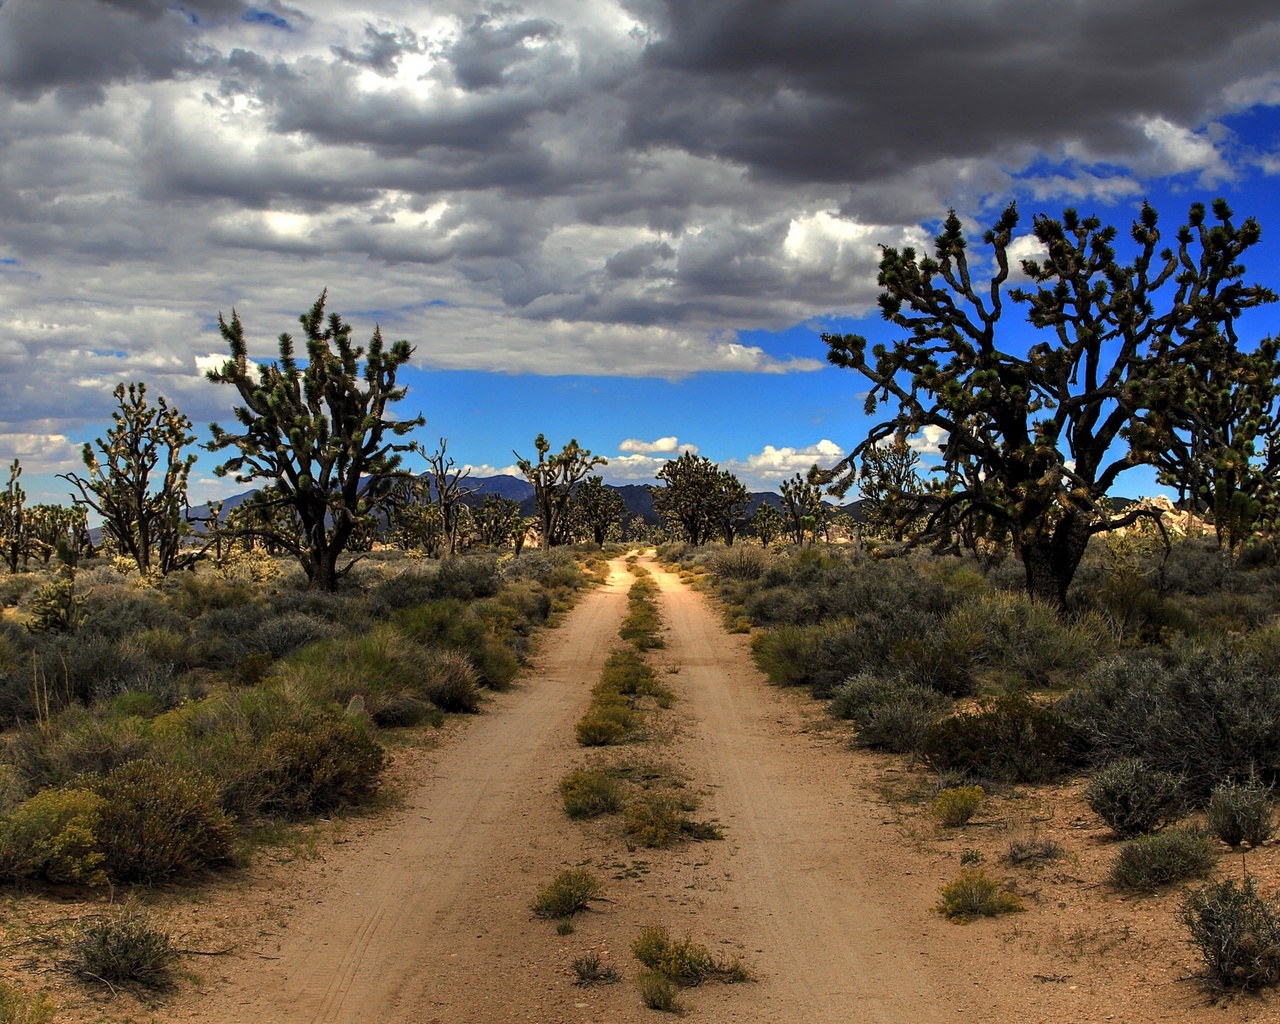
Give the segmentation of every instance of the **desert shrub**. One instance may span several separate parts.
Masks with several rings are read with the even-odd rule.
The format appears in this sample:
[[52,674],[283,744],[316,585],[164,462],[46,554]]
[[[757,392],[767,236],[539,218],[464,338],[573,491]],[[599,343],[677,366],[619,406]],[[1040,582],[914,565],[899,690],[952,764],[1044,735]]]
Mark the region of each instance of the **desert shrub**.
[[442,560],[430,583],[434,598],[452,598],[466,601],[493,596],[501,589],[502,577],[496,558],[488,555],[472,555]]
[[1188,895],[1183,904],[1182,917],[1205,963],[1211,985],[1224,988],[1255,989],[1280,983],[1280,901],[1264,899],[1258,892],[1252,877],[1246,877],[1244,885],[1239,888],[1233,880],[1212,883]]
[[684,839],[713,840],[721,838],[720,828],[712,823],[695,821],[687,816],[686,811],[694,809],[683,804],[669,793],[650,792],[624,807],[624,830],[629,840],[637,845],[652,848],[665,848]]
[[98,834],[104,800],[94,792],[81,789],[60,790],[48,789],[40,792],[0,818],[0,880],[15,882],[22,879],[41,879],[57,883],[100,884],[106,880]]
[[602,960],[598,953],[590,952],[574,959],[570,964],[575,976],[574,984],[580,987],[588,987],[601,984],[613,984],[621,980],[621,976],[613,965]]
[[939,632],[952,638],[955,648],[972,650],[976,663],[1006,671],[1031,685],[1046,685],[1065,672],[1078,672],[1115,647],[1115,638],[1102,619],[1094,614],[1082,613],[1069,620],[1063,619],[1055,608],[1031,598],[1023,592],[995,592],[957,606],[941,622]]
[[591,872],[584,868],[562,870],[538,895],[531,906],[537,916],[547,918],[566,918],[587,909],[592,901],[600,897],[603,891],[603,885]]
[[1187,801],[1183,791],[1183,776],[1150,768],[1139,759],[1127,758],[1116,761],[1097,772],[1090,782],[1084,794],[1092,809],[1123,839],[1159,830],[1179,820],[1185,813]]
[[798,685],[806,682],[818,636],[816,628],[787,624],[771,630],[754,634],[751,639],[752,654],[757,665],[770,681],[778,685]]
[[931,813],[946,827],[959,827],[965,825],[974,817],[985,795],[982,786],[945,787],[930,804]]
[[771,561],[770,555],[761,548],[750,545],[735,545],[716,552],[709,558],[706,566],[722,580],[751,581],[758,580],[764,573]]
[[919,635],[898,640],[889,648],[886,662],[905,682],[951,696],[964,696],[974,692],[976,683],[973,673],[973,648],[968,642],[943,629],[932,629]]
[[29,792],[67,785],[79,776],[87,774],[105,774],[125,763],[147,756],[152,751],[146,723],[137,717],[111,718],[82,707],[73,707],[66,710],[45,727],[26,726],[5,739],[6,757],[18,772]]
[[672,940],[665,929],[659,926],[653,926],[645,929],[632,945],[632,953],[642,965],[665,976],[681,986],[696,986],[712,976],[718,970],[718,963],[707,947],[697,943],[687,936],[681,940]]
[[301,614],[350,629],[356,627],[360,621],[360,604],[348,593],[342,594],[309,588],[301,577],[297,582],[297,589],[284,588],[272,593],[269,600],[271,612],[277,616]]
[[0,1024],[53,1024],[57,1008],[51,1000],[43,994],[28,994],[9,984],[0,981]]
[[623,789],[618,779],[605,771],[597,769],[579,769],[568,774],[561,782],[559,788],[566,813],[571,819],[588,819],[620,811],[623,805]]
[[152,927],[145,916],[137,912],[129,912],[121,915],[92,922],[85,926],[71,944],[69,966],[71,971],[85,980],[103,982],[109,985],[135,985],[154,990],[165,990],[173,985],[173,971],[180,957],[168,934]]
[[1139,836],[1123,845],[1109,875],[1112,884],[1122,891],[1140,893],[1151,892],[1168,885],[1209,874],[1217,860],[1217,852],[1211,839],[1202,832],[1186,829],[1170,829],[1162,832]]
[[347,720],[328,720],[308,729],[286,728],[272,734],[263,748],[261,780],[262,808],[267,813],[295,817],[327,812],[368,802],[378,790],[386,760],[383,749],[358,722]]
[[963,924],[982,916],[995,916],[1024,909],[1022,901],[1016,894],[1005,889],[1000,882],[988,876],[982,868],[967,868],[962,870],[956,880],[942,887],[941,900],[937,908],[942,914],[952,920]]
[[283,615],[266,618],[251,633],[247,634],[246,645],[251,652],[266,654],[275,659],[282,658],[300,648],[333,636],[336,625],[325,620],[299,612],[291,612]]
[[837,689],[828,707],[829,712],[836,717],[853,721],[858,728],[856,742],[863,746],[899,753],[913,753],[918,750],[928,729],[939,717],[949,702],[943,695],[933,689],[911,684],[898,677],[882,677],[867,673],[861,673],[849,679]]
[[231,862],[235,836],[233,823],[218,806],[215,787],[210,781],[170,765],[163,765],[151,760],[139,760],[121,766],[95,782],[92,788],[103,798],[99,834],[106,872],[115,881],[152,883]]
[[652,696],[661,707],[669,707],[674,700],[673,692],[659,683],[656,674],[636,649],[629,646],[612,652],[606,660],[597,689],[598,692],[611,692],[623,696]]
[[620,744],[626,739],[627,728],[615,720],[590,712],[575,725],[575,735],[578,743],[583,746],[593,747]]
[[140,594],[134,591],[117,588],[98,588],[88,595],[84,608],[85,621],[83,631],[111,641],[120,641],[153,629],[169,629],[183,634],[187,631],[186,619],[160,594]]
[[1058,860],[1065,856],[1066,852],[1063,846],[1054,840],[1038,837],[1012,839],[1002,859],[1013,866],[1035,866],[1044,863]]
[[1189,795],[1205,799],[1215,785],[1255,773],[1263,784],[1280,782],[1280,675],[1261,652],[1230,640],[1206,645],[1184,642],[1168,650],[1165,663],[1143,656],[1114,657],[1096,667],[1085,687],[1065,696],[1060,709],[1081,737],[1088,756],[1097,764],[1123,757],[1140,757],[1150,768],[1184,774]]
[[940,771],[959,771],[975,777],[1032,783],[1055,779],[1075,761],[1076,737],[1054,705],[1043,705],[1021,693],[1008,693],[988,702],[976,710],[944,719],[930,726],[919,751],[927,764]]
[[1208,827],[1214,835],[1234,848],[1246,843],[1255,848],[1272,837],[1275,831],[1273,817],[1272,788],[1252,780],[1244,783],[1224,783],[1213,789],[1207,808]]
[[678,996],[678,988],[672,980],[658,972],[644,971],[637,976],[636,983],[642,1002],[648,1008],[660,1012],[681,1013],[681,1006]]
[[458,713],[476,713],[480,708],[480,693],[477,683],[475,670],[470,659],[463,652],[446,649],[429,651],[429,669],[422,686],[427,697],[444,711]]
[[506,686],[518,670],[518,660],[498,641],[472,608],[458,598],[441,598],[419,606],[404,609],[394,615],[393,622],[399,632],[416,643],[426,647],[454,649],[467,655],[478,674],[477,681],[498,689]]

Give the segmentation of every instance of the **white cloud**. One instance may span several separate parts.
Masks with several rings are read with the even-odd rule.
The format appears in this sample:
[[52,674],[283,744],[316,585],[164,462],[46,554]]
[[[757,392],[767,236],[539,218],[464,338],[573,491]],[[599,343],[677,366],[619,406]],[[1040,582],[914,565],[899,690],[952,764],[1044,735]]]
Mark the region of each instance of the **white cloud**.
[[[659,438],[651,442],[630,438],[623,441],[619,444],[619,451],[627,453],[645,454],[668,453],[676,453],[678,448],[678,438],[673,435]],[[686,445],[685,450],[697,451],[696,446]]]
[[925,425],[919,433],[908,438],[908,444],[911,449],[922,454],[941,455],[941,447],[946,441],[949,435],[948,431],[936,425]]
[[1204,133],[1197,133],[1161,117],[1156,117],[1145,121],[1141,126],[1144,136],[1153,143],[1154,149],[1151,160],[1155,174],[1176,174],[1198,171],[1200,183],[1207,186],[1229,179],[1233,176],[1232,170],[1212,140]]
[[804,474],[815,464],[827,469],[845,455],[844,449],[830,440],[824,438],[815,444],[799,448],[787,446],[779,447],[765,445],[761,452],[747,456],[745,460],[732,460],[724,465],[737,475],[749,488],[764,489],[775,489],[781,481],[791,478],[797,473]]

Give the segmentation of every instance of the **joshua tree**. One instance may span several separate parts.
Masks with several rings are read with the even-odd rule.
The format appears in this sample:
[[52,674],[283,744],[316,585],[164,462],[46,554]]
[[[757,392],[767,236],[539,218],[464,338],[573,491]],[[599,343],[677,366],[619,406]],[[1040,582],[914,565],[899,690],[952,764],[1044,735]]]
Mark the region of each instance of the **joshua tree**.
[[333,590],[358,559],[352,558],[340,569],[338,563],[353,540],[381,516],[394,484],[405,476],[400,457],[414,445],[397,441],[425,422],[421,415],[406,419],[390,418],[387,408],[404,399],[408,389],[397,384],[397,372],[408,363],[413,351],[406,340],[386,346],[376,326],[367,349],[352,344],[351,327],[335,312],[325,318],[326,293],[322,293],[310,310],[299,317],[306,343],[306,366],[295,361],[293,337],[286,332],[278,337],[280,360],[251,368],[242,323],[234,310],[229,323],[219,314],[219,328],[232,353],[221,369],[208,372],[211,382],[233,384],[244,404],[234,410],[242,431],[234,434],[212,423],[210,450],[234,449],[232,457],[214,470],[219,476],[232,475],[237,482],[270,481],[266,501],[292,511],[299,523],[296,533],[280,534],[265,526],[262,533],[296,555],[314,589]]

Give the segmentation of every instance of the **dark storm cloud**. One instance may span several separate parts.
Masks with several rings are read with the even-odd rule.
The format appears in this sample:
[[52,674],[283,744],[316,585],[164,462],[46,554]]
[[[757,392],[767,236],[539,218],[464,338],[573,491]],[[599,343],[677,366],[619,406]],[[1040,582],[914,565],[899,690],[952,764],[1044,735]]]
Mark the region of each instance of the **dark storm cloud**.
[[380,31],[375,26],[366,24],[364,29],[365,43],[359,51],[353,51],[343,46],[331,46],[331,52],[343,62],[371,70],[383,77],[394,75],[400,60],[405,54],[422,52],[423,44],[415,32],[406,27],[395,31],[390,30]]
[[1225,85],[1273,66],[1280,37],[1274,0],[1210,4],[1197,0],[1142,0],[1048,4],[1013,0],[965,0],[953,3],[828,0],[663,0],[659,36],[647,49],[641,73],[628,85],[630,138],[636,146],[669,146],[744,163],[760,175],[798,181],[863,182],[883,179],[937,160],[999,156],[1032,146],[1056,156],[1065,144],[1080,143],[1102,156],[1131,154],[1145,144],[1138,121],[1156,115],[1194,126],[1210,114]]
[[160,0],[8,0],[0,9],[0,86],[19,98],[31,101],[52,90],[72,105],[101,102],[105,87],[116,82],[165,80],[206,65],[213,54],[199,44],[200,23],[231,18],[244,9],[241,0],[193,0],[181,6]]
[[546,19],[529,19],[511,23],[495,23],[490,15],[482,14],[469,24],[454,43],[445,49],[444,55],[451,62],[456,80],[466,89],[472,91],[500,85],[509,67],[531,58],[530,42],[552,39],[558,35],[559,27]]

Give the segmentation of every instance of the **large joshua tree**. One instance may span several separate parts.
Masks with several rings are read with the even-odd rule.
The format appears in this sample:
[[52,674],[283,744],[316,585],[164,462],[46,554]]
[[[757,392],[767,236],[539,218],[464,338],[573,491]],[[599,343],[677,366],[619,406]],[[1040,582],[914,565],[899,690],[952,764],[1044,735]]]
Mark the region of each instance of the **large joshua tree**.
[[[1219,199],[1210,216],[1196,203],[1170,246],[1163,245],[1155,210],[1145,203],[1130,232],[1134,252],[1127,263],[1115,253],[1116,229],[1068,208],[1061,220],[1036,215],[1031,231],[1045,254],[1020,263],[1029,287],[1006,289],[1018,212],[1011,204],[983,237],[994,273],[984,282],[977,281],[959,219],[952,210],[934,241],[932,257],[885,247],[879,266],[882,317],[908,332],[902,340],[868,349],[861,335],[823,335],[832,364],[857,370],[871,382],[867,413],[886,403],[890,414],[831,472],[838,491],[855,482],[857,458],[892,436],[932,425],[945,431],[944,462],[959,486],[931,498],[927,511],[932,525],[982,516],[1007,534],[1024,565],[1029,593],[1060,607],[1091,536],[1133,521],[1140,512],[1113,515],[1107,495],[1121,471],[1155,461],[1186,428],[1185,403],[1173,399],[1189,384],[1185,368],[1238,351],[1235,324],[1242,311],[1276,299],[1270,290],[1244,282],[1240,256],[1260,238],[1253,218],[1235,226],[1230,209]],[[1007,299],[1025,308],[1035,337],[1021,345],[1004,317]]]
[[280,361],[253,366],[249,358],[242,324],[234,309],[230,323],[219,314],[219,327],[232,355],[220,370],[209,370],[208,380],[234,385],[244,403],[233,411],[243,430],[235,434],[212,423],[210,450],[234,449],[235,455],[214,470],[219,476],[232,475],[237,482],[270,481],[263,494],[272,505],[290,509],[297,516],[298,530],[267,537],[296,555],[313,588],[332,591],[356,561],[354,557],[339,569],[340,560],[359,530],[378,517],[394,486],[407,472],[401,468],[401,453],[414,449],[413,443],[397,441],[425,422],[422,416],[399,420],[388,416],[388,407],[403,399],[408,389],[397,384],[397,374],[413,353],[407,341],[397,341],[386,347],[377,326],[366,349],[351,342],[352,328],[336,312],[325,317],[326,293],[322,293],[310,310],[299,317],[306,345],[306,365],[295,360],[293,336],[285,332],[278,337]]

